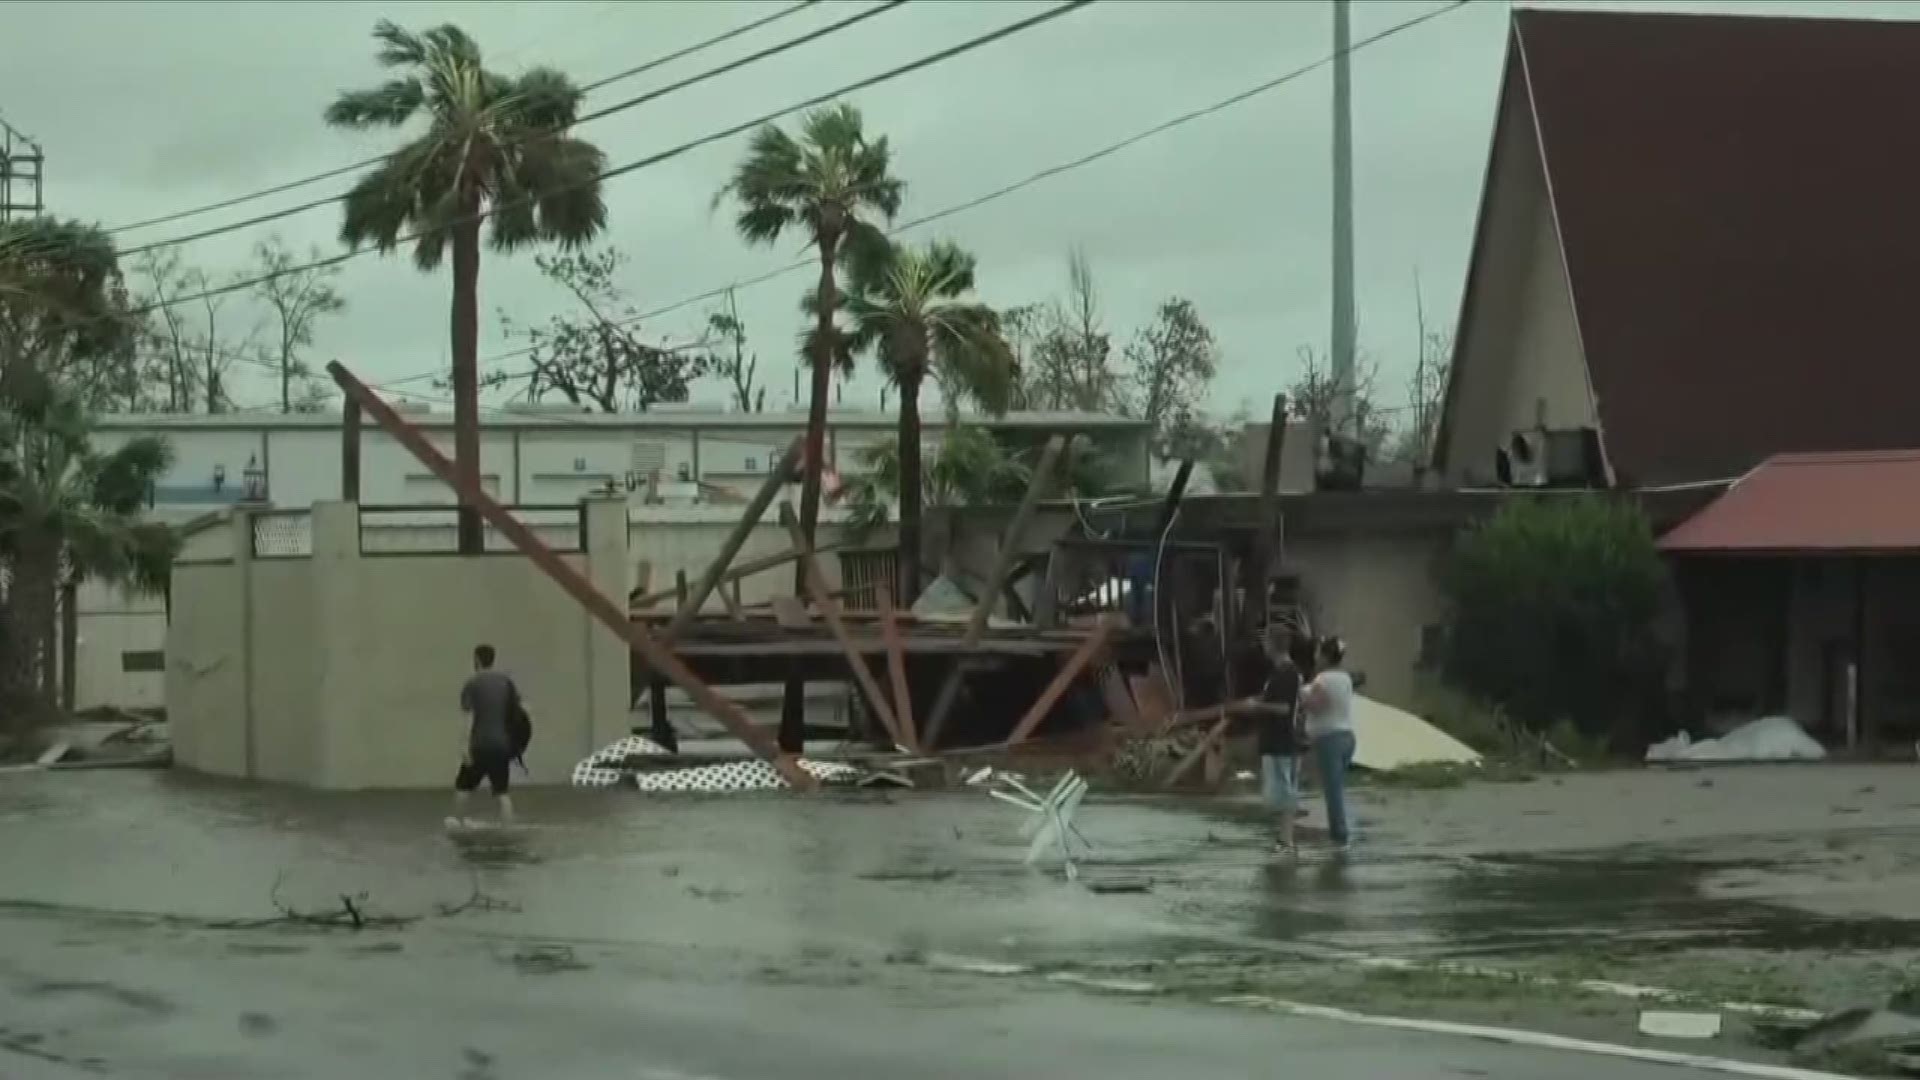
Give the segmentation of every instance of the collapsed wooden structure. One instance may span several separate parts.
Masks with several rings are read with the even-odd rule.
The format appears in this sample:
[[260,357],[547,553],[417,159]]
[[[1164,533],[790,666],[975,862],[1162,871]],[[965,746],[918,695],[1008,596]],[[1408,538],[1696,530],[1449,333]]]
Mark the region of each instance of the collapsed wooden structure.
[[[1191,462],[1183,467],[1162,505],[1161,524],[1150,538],[1069,537],[1035,553],[1025,543],[1030,523],[1071,448],[1060,435],[1046,443],[1025,494],[1006,527],[979,595],[964,617],[918,617],[899,605],[886,579],[833,591],[818,558],[786,504],[777,509],[792,546],[787,551],[734,566],[734,559],[801,465],[801,440],[792,441],[697,580],[678,575],[672,588],[648,592],[646,580],[623,603],[598,591],[486,491],[463,486],[451,462],[394,410],[336,361],[327,369],[347,398],[343,438],[343,496],[357,497],[362,415],[383,428],[544,573],[632,648],[634,700],[650,696],[655,740],[673,744],[663,690],[674,685],[798,790],[817,784],[773,738],[713,687],[803,680],[851,683],[864,716],[891,752],[907,755],[974,755],[1017,751],[1044,730],[1088,729],[1100,748],[1140,739],[1171,740],[1182,749],[1162,780],[1177,784],[1204,761],[1217,779],[1228,721],[1221,706],[1255,688],[1235,685],[1235,645],[1266,622],[1273,529],[1240,546],[1171,539]],[[799,563],[805,594],[750,607],[740,603],[740,580]],[[1277,483],[1282,402],[1277,398],[1262,495],[1271,500]],[[1030,574],[1039,577],[1030,609],[1012,592],[1011,583]],[[995,620],[1003,599],[1022,619]],[[716,595],[724,611],[702,613]]]

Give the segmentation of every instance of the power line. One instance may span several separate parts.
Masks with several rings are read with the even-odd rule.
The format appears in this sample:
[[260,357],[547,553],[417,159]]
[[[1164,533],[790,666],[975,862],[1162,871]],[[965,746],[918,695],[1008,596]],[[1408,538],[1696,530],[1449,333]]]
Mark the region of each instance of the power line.
[[[805,34],[720,66],[579,117],[575,122],[576,126],[641,105],[806,44],[901,6],[908,0],[886,0],[876,6]],[[242,220],[208,228],[196,233],[154,242],[124,251],[123,256],[137,255],[147,251],[177,246],[250,228],[342,202],[348,197],[347,193],[340,193]]]
[[[1331,63],[1339,53],[1329,55],[1223,99],[1142,130],[1075,159],[1053,165],[984,194],[907,221],[889,230],[890,236],[902,233],[992,202],[1037,183],[1096,162],[1153,137],[1237,105],[1300,78]],[[817,267],[817,261],[805,259],[638,314],[629,321],[638,322],[668,314],[700,302],[718,298],[730,290],[757,285],[800,270]],[[1454,0],[1446,5],[1352,43],[1344,53],[1350,54],[1464,7],[1475,0]]]
[[[646,157],[601,172],[585,183],[593,183],[633,173],[681,156],[693,150],[751,131],[795,112],[818,106],[947,60],[1086,7],[1095,0],[1067,0],[1057,6],[880,73],[794,103]],[[247,289],[290,274],[337,265],[379,250],[375,248],[358,248],[343,253],[157,303],[147,304],[129,311],[134,315]],[[443,228],[483,220],[505,209],[581,185],[568,185],[502,204],[448,221]],[[396,238],[395,246],[420,239],[424,230]]]
[[[113,227],[106,232],[111,235],[173,222],[240,205],[352,173],[387,161],[393,154],[384,154],[296,180],[189,209]],[[815,5],[820,0],[802,0],[785,8],[634,67],[599,80],[583,88],[585,93],[640,74],[705,50],[788,17]],[[296,213],[337,200],[328,199],[287,210],[287,214]],[[200,237],[191,236],[162,244],[183,243]]]
[[[1330,53],[1320,59],[1215,102],[1149,127],[1080,157],[1048,167],[992,191],[905,222],[889,231],[893,236],[984,205],[1042,181],[1094,163],[1145,140],[1219,112],[1273,90],[1332,63],[1339,53]],[[704,301],[718,299],[730,291],[758,285],[801,270],[816,268],[817,261],[804,259],[616,321],[615,325],[630,325],[663,316]],[[1457,0],[1351,43],[1344,53],[1349,55],[1468,5],[1472,0]],[[531,350],[523,348],[481,358],[483,366],[524,354]],[[438,370],[409,376],[397,381],[413,381],[439,374]]]

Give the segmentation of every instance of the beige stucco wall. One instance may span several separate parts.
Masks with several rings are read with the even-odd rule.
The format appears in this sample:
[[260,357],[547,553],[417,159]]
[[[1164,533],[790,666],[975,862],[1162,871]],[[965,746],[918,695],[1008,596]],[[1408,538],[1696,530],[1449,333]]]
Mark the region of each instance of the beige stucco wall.
[[1479,234],[1454,365],[1441,475],[1447,486],[1469,486],[1492,482],[1494,451],[1517,430],[1544,422],[1549,429],[1597,426],[1596,412],[1534,126],[1522,84],[1510,78],[1503,98]]
[[1424,627],[1440,623],[1444,608],[1433,570],[1444,550],[1447,538],[1424,532],[1289,537],[1284,558],[1287,569],[1302,576],[1303,600],[1318,634],[1336,634],[1347,642],[1350,670],[1366,674],[1364,694],[1407,709],[1418,707],[1419,674],[1416,669]]
[[[438,787],[449,782],[466,730],[457,699],[476,642],[490,642],[522,688],[536,724],[527,783],[564,783],[577,759],[628,730],[628,646],[614,632],[598,623],[529,561],[514,553],[464,558],[449,554],[361,555],[358,510],[350,504],[322,503],[312,509],[312,556],[252,559],[246,545],[230,560],[176,566],[166,694],[178,764],[201,771],[333,788]],[[624,498],[588,502],[586,553],[562,556],[623,609],[629,566]],[[250,535],[244,513],[231,526],[238,536]]]

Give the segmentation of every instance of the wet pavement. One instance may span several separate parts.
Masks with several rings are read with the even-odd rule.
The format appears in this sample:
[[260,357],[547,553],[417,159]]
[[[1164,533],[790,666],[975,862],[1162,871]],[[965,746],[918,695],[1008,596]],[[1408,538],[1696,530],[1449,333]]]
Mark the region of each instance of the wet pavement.
[[[1815,1005],[1902,979],[1919,947],[1919,767],[1604,774],[1429,792],[1362,792],[1362,852],[1352,861],[1275,862],[1264,850],[1261,815],[1247,802],[1096,798],[1079,820],[1094,849],[1080,885],[1021,866],[1020,814],[975,792],[651,800],[627,791],[540,790],[521,796],[528,827],[449,838],[437,794],[303,792],[154,772],[10,774],[0,787],[0,1075],[330,1076],[353,1064],[372,1075],[758,1077],[852,1075],[910,1066],[921,1076],[994,1076],[1010,1064],[1072,1076],[1265,1075],[1278,1057],[1339,1076],[1444,1075],[1454,1057],[1463,1076],[1635,1076],[1635,1065],[1197,1007],[1220,993],[1282,988],[1295,998],[1418,1008],[1417,987],[1324,979],[1326,950],[1415,958],[1468,958],[1556,976],[1725,973],[1697,991],[1768,993]],[[987,981],[940,971],[928,960],[953,955],[1077,969],[1147,971],[1167,994],[1147,1005],[1017,980]],[[1632,1042],[1627,1020],[1530,996],[1484,1015]],[[311,920],[404,923],[354,933]]]

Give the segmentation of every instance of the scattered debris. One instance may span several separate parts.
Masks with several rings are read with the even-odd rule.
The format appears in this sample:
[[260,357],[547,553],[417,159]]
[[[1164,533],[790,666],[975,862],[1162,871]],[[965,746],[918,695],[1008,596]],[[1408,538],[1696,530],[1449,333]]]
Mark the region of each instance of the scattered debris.
[[948,880],[957,873],[953,868],[942,867],[916,870],[887,870],[864,873],[857,876],[862,880],[881,882],[936,882]]
[[1152,878],[1143,876],[1131,877],[1104,877],[1088,880],[1083,883],[1088,891],[1098,894],[1135,894],[1151,892],[1154,882]]
[[589,965],[577,959],[572,949],[563,945],[548,944],[522,947],[511,955],[511,963],[520,971],[527,974],[554,974],[563,972],[587,970]]
[[1717,739],[1703,739],[1695,743],[1685,731],[1648,748],[1644,759],[1650,763],[1687,762],[1815,761],[1826,759],[1826,750],[1791,718],[1784,716],[1768,716],[1743,724]]
[[1903,995],[1898,995],[1884,1008],[1853,1008],[1834,1013],[1806,1028],[1792,1044],[1793,1056],[1801,1061],[1844,1065],[1850,1072],[1909,1072],[1905,1061],[1920,1059],[1920,1014],[1905,1011],[1901,1006],[1912,1005]]
[[72,744],[64,739],[50,745],[37,756],[35,764],[41,766],[49,766],[61,761],[72,751]]
[[1050,973],[1047,978],[1050,982],[1118,993],[1135,994],[1155,994],[1162,992],[1162,987],[1155,983],[1144,981],[1089,976],[1068,971]]
[[1477,752],[1419,716],[1356,693],[1353,705],[1353,719],[1358,740],[1354,764],[1370,771],[1389,771],[1413,765],[1436,763],[1473,764],[1482,760]]
[[1642,1034],[1659,1037],[1693,1039],[1710,1039],[1719,1035],[1722,1029],[1722,1017],[1716,1013],[1658,1011],[1648,1010],[1640,1013],[1638,1027]]
[[1072,818],[1089,787],[1087,780],[1070,770],[1061,777],[1049,793],[1043,798],[1010,774],[998,774],[996,778],[1012,792],[997,787],[988,791],[992,797],[1025,810],[1032,815],[1022,826],[1021,836],[1031,841],[1024,861],[1031,866],[1049,846],[1057,847],[1068,880],[1078,880],[1078,871],[1070,841],[1076,840],[1090,852],[1091,846],[1073,825]]

